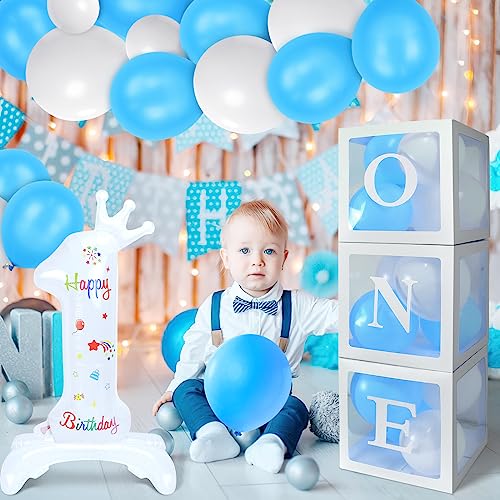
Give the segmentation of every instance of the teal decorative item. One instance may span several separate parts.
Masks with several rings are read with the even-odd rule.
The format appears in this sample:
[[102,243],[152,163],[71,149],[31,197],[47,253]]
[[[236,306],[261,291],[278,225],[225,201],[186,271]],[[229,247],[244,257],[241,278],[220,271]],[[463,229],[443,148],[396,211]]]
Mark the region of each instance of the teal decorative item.
[[491,191],[500,191],[500,151],[498,151],[494,160],[490,164],[490,187]]
[[24,114],[18,108],[2,97],[0,97],[0,149],[5,147],[24,123]]
[[500,379],[500,330],[496,330],[495,328],[489,328],[488,358],[489,378]]
[[220,248],[220,234],[222,226],[227,218],[241,203],[241,185],[235,181],[218,181],[216,182],[202,182],[190,183],[186,195],[186,222],[188,237],[187,253],[188,260],[192,260],[212,250]]
[[311,354],[311,360],[310,362],[312,366],[317,366],[333,370],[338,370],[338,333],[328,333],[320,336],[310,335],[305,343],[304,352]]
[[320,298],[330,298],[336,295],[338,291],[338,258],[336,254],[330,251],[319,251],[311,254],[305,259],[301,274],[301,288],[313,295]]

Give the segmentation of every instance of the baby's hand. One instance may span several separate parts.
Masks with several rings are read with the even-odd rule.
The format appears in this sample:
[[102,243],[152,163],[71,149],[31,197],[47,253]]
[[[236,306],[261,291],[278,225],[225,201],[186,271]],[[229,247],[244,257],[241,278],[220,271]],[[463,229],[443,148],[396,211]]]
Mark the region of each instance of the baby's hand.
[[166,391],[161,397],[154,405],[152,409],[152,415],[155,417],[159,409],[164,403],[171,402],[172,400],[172,392],[170,391]]

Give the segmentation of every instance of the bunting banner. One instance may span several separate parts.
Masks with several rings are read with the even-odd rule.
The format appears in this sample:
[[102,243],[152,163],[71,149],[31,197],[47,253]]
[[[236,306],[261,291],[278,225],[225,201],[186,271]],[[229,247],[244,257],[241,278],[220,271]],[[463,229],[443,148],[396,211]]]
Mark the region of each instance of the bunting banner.
[[4,148],[10,141],[22,126],[24,122],[25,117],[23,112],[4,98],[0,97],[0,149]]
[[91,155],[86,155],[81,158],[76,167],[71,181],[70,188],[79,199],[84,209],[85,222],[89,227],[93,228],[96,208],[95,195],[98,190],[106,190],[109,195],[109,199],[107,203],[108,214],[113,217],[121,208],[134,178],[138,174],[133,170],[114,163],[104,161]]
[[115,136],[126,132],[119,124],[116,118],[112,112],[108,111],[105,115],[104,118],[102,130],[102,135],[108,137]]
[[338,227],[338,146],[334,146],[322,154],[300,167],[297,172],[297,177],[310,203],[318,205],[315,208],[328,234],[334,235],[337,231]]
[[185,195],[188,182],[176,178],[138,172],[132,181],[127,196],[136,202],[136,210],[130,215],[129,227],[137,227],[147,220],[151,220],[155,225],[155,230],[153,234],[142,238],[136,245],[137,246],[147,243],[155,243],[166,253],[173,256],[177,256],[179,251],[179,234],[185,219]]
[[254,180],[246,181],[243,185],[242,201],[246,202],[257,199],[267,199],[277,208],[282,212],[289,226],[289,240],[298,245],[307,246],[310,242],[306,223],[304,215],[303,204],[299,194],[293,173],[280,173]]
[[291,120],[287,119],[282,125],[264,133],[254,134],[243,134],[239,136],[241,146],[243,151],[249,151],[260,142],[269,135],[287,138],[287,139],[298,140],[300,136],[299,127],[297,123]]
[[226,151],[232,152],[234,147],[233,141],[229,132],[216,125],[212,122],[203,114],[196,123],[191,128],[175,137],[176,151],[180,152],[202,143],[210,143],[217,147]]
[[64,183],[73,169],[78,163],[80,158],[85,154],[84,150],[64,139],[49,131],[41,125],[32,126],[28,125],[21,139],[20,148],[30,152],[38,158],[45,165],[52,180],[59,182]]
[[190,261],[210,251],[220,249],[220,234],[222,226],[227,218],[241,203],[241,185],[236,181],[218,181],[216,182],[194,182],[189,184],[186,194],[186,223],[188,239],[187,244],[187,257]]

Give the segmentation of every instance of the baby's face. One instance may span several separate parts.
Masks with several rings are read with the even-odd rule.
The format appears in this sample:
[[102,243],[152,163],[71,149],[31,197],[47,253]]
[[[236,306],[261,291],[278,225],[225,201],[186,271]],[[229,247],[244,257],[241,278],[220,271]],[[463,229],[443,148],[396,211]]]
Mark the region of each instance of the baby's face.
[[232,221],[224,230],[224,245],[220,252],[225,268],[229,270],[233,279],[248,293],[255,297],[262,296],[270,290],[279,279],[282,268],[287,256],[288,252],[285,248],[286,242],[280,234],[272,234],[252,218],[241,216]]

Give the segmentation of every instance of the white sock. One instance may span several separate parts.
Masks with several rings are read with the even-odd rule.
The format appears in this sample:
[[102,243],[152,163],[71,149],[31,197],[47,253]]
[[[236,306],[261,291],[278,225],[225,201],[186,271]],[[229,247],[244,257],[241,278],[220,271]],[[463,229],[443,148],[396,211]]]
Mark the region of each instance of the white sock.
[[260,438],[245,451],[245,458],[248,464],[253,465],[265,471],[273,473],[278,473],[283,465],[285,454],[287,450],[285,445],[278,435],[272,434],[263,434]]
[[199,429],[196,434],[196,439],[190,444],[190,456],[193,461],[198,462],[210,462],[232,458],[236,457],[240,452],[240,448],[238,444],[230,434],[226,427],[220,422],[213,421],[206,424]]

